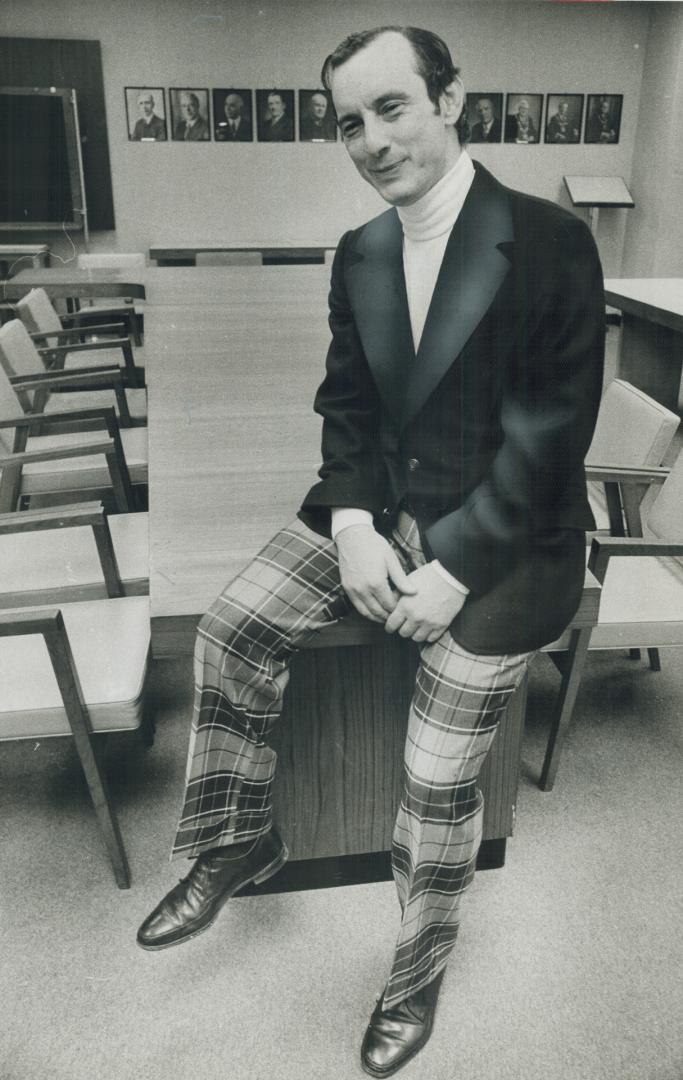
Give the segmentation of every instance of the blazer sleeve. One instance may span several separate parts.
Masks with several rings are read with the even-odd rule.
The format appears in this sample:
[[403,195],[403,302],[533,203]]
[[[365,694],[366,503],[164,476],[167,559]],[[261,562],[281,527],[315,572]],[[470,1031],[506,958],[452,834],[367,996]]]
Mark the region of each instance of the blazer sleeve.
[[503,387],[500,411],[501,441],[486,475],[461,506],[433,523],[425,532],[426,550],[475,594],[485,593],[505,577],[528,552],[533,536],[543,531],[572,525],[572,516],[563,512],[563,507],[586,502],[583,460],[591,442],[601,395],[604,350],[605,314],[602,273],[597,251],[588,228],[579,219],[567,214],[539,249],[545,253],[521,273],[517,300],[525,309],[524,322]]
[[348,233],[341,238],[332,266],[329,299],[329,321],[332,337],[327,356],[325,377],[316,394],[314,409],[323,418],[322,437],[322,465],[319,471],[320,480],[309,490],[298,515],[314,530],[329,535],[331,507],[343,506],[361,508],[376,514],[382,511],[386,487],[386,473],[381,453],[379,428],[380,406],[376,385],[371,375],[350,307],[344,281],[344,265],[347,239],[352,234]]

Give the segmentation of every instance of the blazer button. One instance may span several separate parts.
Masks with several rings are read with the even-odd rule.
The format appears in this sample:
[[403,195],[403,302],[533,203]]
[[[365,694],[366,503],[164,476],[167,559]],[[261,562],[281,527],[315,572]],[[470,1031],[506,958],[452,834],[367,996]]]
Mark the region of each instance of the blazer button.
[[419,460],[415,458],[410,458],[407,463],[408,471],[414,472],[418,470],[420,466]]
[[391,516],[391,509],[388,507],[384,507],[382,510],[382,516],[387,517]]

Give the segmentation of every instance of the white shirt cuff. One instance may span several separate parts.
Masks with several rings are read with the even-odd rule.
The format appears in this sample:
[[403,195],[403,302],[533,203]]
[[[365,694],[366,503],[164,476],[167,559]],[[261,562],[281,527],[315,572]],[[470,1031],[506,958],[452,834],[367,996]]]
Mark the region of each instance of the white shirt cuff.
[[466,596],[469,595],[470,590],[450,574],[437,559],[430,561],[429,565],[446,581],[459,592]]
[[359,508],[339,507],[331,508],[331,534],[333,541],[339,532],[343,529],[353,525],[368,525],[373,526],[373,515],[368,511]]

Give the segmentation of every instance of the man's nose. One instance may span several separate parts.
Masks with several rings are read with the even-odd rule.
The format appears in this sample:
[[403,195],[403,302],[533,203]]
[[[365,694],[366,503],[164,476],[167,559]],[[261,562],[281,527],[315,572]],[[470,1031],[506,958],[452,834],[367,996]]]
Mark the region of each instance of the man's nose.
[[385,123],[378,117],[371,117],[365,120],[364,131],[364,140],[367,153],[376,156],[380,154],[389,147],[390,141]]

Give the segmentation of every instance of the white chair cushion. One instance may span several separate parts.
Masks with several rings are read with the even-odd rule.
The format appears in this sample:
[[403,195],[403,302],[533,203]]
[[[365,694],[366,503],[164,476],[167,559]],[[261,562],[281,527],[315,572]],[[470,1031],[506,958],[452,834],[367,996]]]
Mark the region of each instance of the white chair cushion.
[[[124,362],[123,351],[119,348],[86,350],[67,353],[64,368],[72,373],[83,367],[121,366]],[[134,354],[136,364],[140,363],[136,350]]]
[[620,648],[677,645],[683,645],[683,560],[674,558],[637,557],[617,557],[610,560],[601,596],[599,621],[591,637],[591,648]]
[[17,302],[16,307],[22,321],[30,332],[49,332],[61,330],[62,326],[60,318],[53,306],[45,290],[41,288],[31,290]]
[[[106,389],[77,392],[53,393],[47,403],[45,411],[47,413],[111,406],[118,409],[115,395],[113,390]],[[131,417],[140,420],[145,419],[147,415],[147,394],[144,388],[127,388],[125,392]]]
[[[111,483],[104,455],[87,455],[68,459],[33,463],[23,467],[21,493],[28,494],[107,487]],[[121,430],[121,440],[132,483],[146,483],[148,455],[147,428],[141,427]],[[27,451],[87,444],[107,437],[104,430],[30,437],[27,442]]]
[[[74,588],[103,583],[103,577],[92,528],[88,525],[70,528],[44,530],[0,536],[0,600],[9,594],[67,588]],[[137,581],[148,578],[149,559],[148,516],[143,513],[111,515],[108,520],[120,575],[123,581]],[[32,603],[43,603],[41,599]]]
[[[137,728],[141,724],[144,686],[148,662],[150,639],[149,601],[146,596],[63,605],[62,612],[91,725],[94,731],[111,731]],[[71,733],[44,639],[38,635],[0,638],[0,740],[67,735]]]

